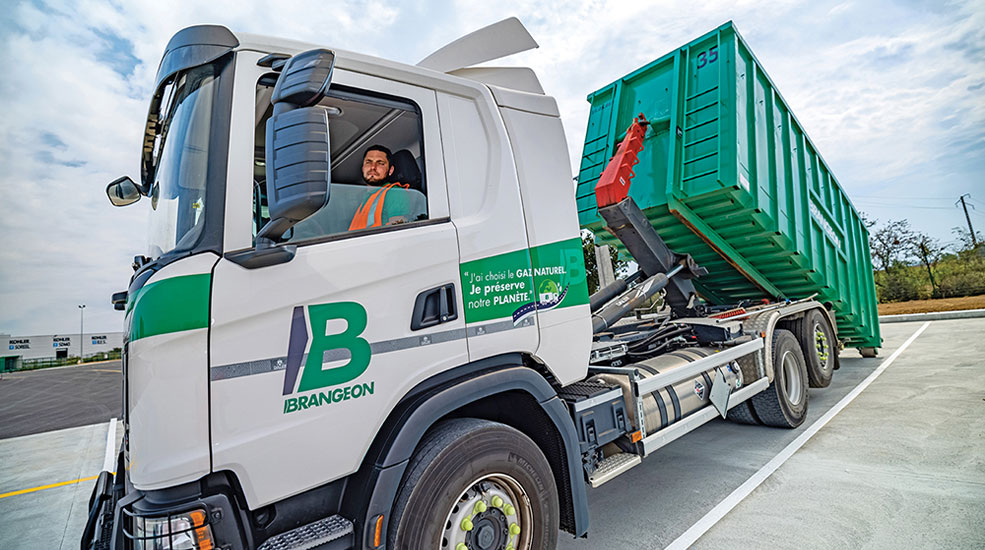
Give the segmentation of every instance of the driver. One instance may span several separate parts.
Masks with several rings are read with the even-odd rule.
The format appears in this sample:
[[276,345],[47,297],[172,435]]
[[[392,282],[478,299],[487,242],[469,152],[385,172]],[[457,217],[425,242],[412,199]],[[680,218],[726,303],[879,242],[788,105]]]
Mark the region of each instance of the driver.
[[386,182],[393,173],[392,154],[387,147],[377,144],[369,147],[364,156],[362,167],[362,177],[368,188],[368,195],[358,208],[349,226],[349,231],[407,222],[410,209],[405,193],[395,193],[388,196],[388,192],[395,187],[406,189],[410,186],[396,182]]

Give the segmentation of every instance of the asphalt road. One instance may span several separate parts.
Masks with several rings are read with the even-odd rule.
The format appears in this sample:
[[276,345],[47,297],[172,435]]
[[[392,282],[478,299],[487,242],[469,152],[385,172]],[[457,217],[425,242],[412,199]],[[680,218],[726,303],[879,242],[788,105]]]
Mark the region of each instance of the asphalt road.
[[79,366],[10,373],[4,373],[0,382],[0,439],[100,423],[122,415],[122,377],[120,360]]

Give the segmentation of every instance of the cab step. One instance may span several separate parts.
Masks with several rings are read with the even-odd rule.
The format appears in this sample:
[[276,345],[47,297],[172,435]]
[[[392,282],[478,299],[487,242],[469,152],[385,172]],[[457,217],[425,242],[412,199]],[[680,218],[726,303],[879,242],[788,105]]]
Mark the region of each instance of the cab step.
[[642,460],[640,455],[625,452],[612,455],[602,460],[593,474],[589,477],[589,481],[592,487],[596,488],[608,481],[623,473],[629,469],[641,463]]
[[339,515],[334,515],[274,536],[260,545],[259,550],[347,550],[354,545],[353,535],[354,531],[352,522]]

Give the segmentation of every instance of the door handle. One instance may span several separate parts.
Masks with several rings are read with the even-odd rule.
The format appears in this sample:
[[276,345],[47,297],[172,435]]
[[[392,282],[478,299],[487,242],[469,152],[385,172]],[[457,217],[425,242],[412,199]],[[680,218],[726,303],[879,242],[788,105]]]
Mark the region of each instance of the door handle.
[[455,285],[451,283],[442,286],[423,291],[416,298],[411,321],[411,330],[417,330],[437,325],[457,319],[457,313],[455,289]]

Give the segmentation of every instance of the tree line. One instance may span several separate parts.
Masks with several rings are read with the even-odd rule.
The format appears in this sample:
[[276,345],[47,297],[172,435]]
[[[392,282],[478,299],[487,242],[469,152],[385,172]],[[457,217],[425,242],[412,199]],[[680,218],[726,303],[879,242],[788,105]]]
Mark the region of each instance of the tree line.
[[877,220],[864,220],[869,230],[869,239],[877,297],[880,303],[936,298],[958,297],[985,294],[985,247],[981,233],[977,231],[974,240],[968,229],[957,227],[951,229],[957,240],[948,244],[912,228],[906,218],[879,224]]

